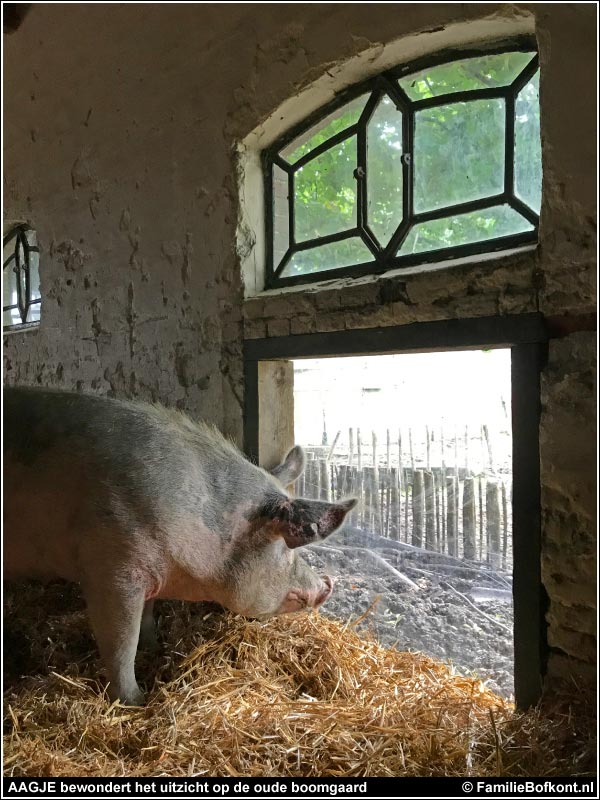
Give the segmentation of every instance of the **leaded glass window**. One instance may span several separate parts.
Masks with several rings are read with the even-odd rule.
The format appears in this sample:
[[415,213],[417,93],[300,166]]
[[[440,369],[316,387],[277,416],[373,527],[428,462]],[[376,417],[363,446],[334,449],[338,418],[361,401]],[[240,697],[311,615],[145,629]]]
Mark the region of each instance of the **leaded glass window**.
[[263,154],[266,179],[267,248],[266,288],[340,276],[367,274],[528,245],[537,242],[542,180],[539,105],[539,67],[537,53],[529,40],[502,49],[459,52],[392,70],[352,89],[284,136]]
[[32,326],[39,323],[41,310],[41,298],[39,284],[39,251],[35,230],[26,224],[17,224],[10,227],[3,237],[3,326],[5,330]]

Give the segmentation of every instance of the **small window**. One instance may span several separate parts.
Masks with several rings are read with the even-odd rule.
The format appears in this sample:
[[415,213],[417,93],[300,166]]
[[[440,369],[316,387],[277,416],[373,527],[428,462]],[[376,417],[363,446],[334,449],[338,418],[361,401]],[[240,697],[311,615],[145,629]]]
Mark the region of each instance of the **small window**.
[[360,275],[523,246],[537,242],[542,182],[539,106],[539,65],[534,46],[528,42],[502,51],[457,52],[452,57],[400,67],[353,89],[282,138],[264,154],[267,200],[267,288],[349,275]]
[[28,224],[19,224],[10,227],[3,237],[3,328],[7,330],[33,326],[39,324],[41,308],[41,298],[39,286],[39,250],[35,231]]

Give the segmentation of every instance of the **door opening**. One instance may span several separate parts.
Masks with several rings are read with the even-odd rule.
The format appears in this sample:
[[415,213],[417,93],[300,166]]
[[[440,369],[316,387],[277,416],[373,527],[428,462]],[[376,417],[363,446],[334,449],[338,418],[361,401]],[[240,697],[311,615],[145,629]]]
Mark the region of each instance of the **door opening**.
[[[244,345],[245,400],[244,407],[244,439],[247,456],[267,468],[273,467],[294,442],[294,363],[308,359],[327,359],[326,365],[334,364],[335,359],[350,356],[455,353],[459,351],[502,348],[510,359],[510,396],[503,396],[512,435],[512,494],[508,472],[500,470],[500,449],[496,455],[494,442],[490,438],[493,471],[480,482],[474,475],[476,544],[475,560],[467,557],[469,569],[496,571],[498,586],[482,585],[474,598],[470,584],[452,586],[479,609],[472,609],[471,623],[482,629],[488,621],[490,629],[506,635],[504,647],[508,660],[511,636],[496,623],[509,625],[506,617],[486,619],[479,613],[495,588],[495,600],[506,599],[504,582],[510,581],[510,549],[512,545],[512,572],[514,672],[514,693],[516,705],[524,709],[539,701],[548,652],[545,616],[547,597],[541,581],[539,425],[540,417],[540,372],[545,356],[548,334],[543,316],[529,314],[432,321],[396,326],[247,340]],[[395,516],[400,519],[406,514],[408,477],[416,480],[417,518],[420,510],[425,530],[420,544],[431,562],[441,563],[433,548],[427,549],[427,509],[420,503],[431,471],[435,488],[438,465],[431,459],[441,457],[441,430],[429,442],[429,469],[418,461],[416,434],[413,440],[414,476],[410,459],[410,441],[405,445],[407,433],[402,434],[402,469],[411,468],[402,488],[397,464],[399,502],[404,501]],[[448,512],[454,510],[455,522],[465,518],[464,481],[467,472],[460,450],[451,467],[458,465],[458,484],[463,476],[463,485],[453,491],[446,473],[445,496],[437,505],[445,520],[445,555],[448,567],[453,566],[449,556],[460,559],[455,565],[464,571],[464,542],[450,543],[459,553],[448,552]],[[441,372],[430,394],[441,409],[458,381],[453,373],[441,380]],[[487,447],[485,431],[479,439],[468,430],[468,467],[477,470],[476,455],[479,450],[484,464]],[[322,436],[313,447],[330,449],[338,429],[358,427],[357,421],[347,421],[332,431],[332,420],[327,430],[327,445],[323,445],[323,427],[318,427]],[[376,443],[377,465],[382,458],[387,471],[387,428],[386,424]],[[490,483],[490,542],[495,542],[499,519],[501,546],[488,549],[487,489]],[[370,431],[376,429],[374,418],[367,426],[366,436],[361,432],[361,446],[367,459]],[[350,467],[357,468],[357,434],[355,429],[353,463],[346,462],[345,493],[349,493],[347,484]],[[383,535],[389,550],[404,551],[403,559],[407,564],[409,547],[398,548],[390,543],[392,537]],[[390,521],[386,523],[388,534],[393,530],[394,504],[391,500],[394,485],[390,484]],[[412,507],[412,482],[408,491],[409,523],[401,537],[410,530]],[[345,410],[348,405],[346,395],[338,396],[336,408]],[[477,517],[480,484],[483,494],[483,509]],[[483,677],[485,665],[480,658],[475,667]],[[377,488],[380,507],[382,493],[387,500],[388,485],[384,490]],[[375,408],[372,414],[379,426],[381,412]],[[503,693],[509,693],[509,682],[505,675]],[[397,564],[390,565],[401,572],[400,556],[396,555]],[[377,550],[372,548],[371,562],[376,561]],[[505,602],[502,614],[510,611],[510,605]],[[431,502],[429,508],[429,529],[431,537]],[[361,389],[378,388],[361,383]],[[298,438],[306,436],[298,426]],[[350,450],[349,434],[346,434],[348,454]],[[394,438],[390,427],[390,450]],[[458,444],[461,437],[458,431],[454,438]],[[444,454],[448,450],[445,433]],[[470,511],[467,503],[467,529]],[[390,453],[390,472],[394,467]],[[415,583],[420,581],[413,569]],[[446,569],[447,574],[461,571]],[[339,491],[335,482],[331,491]],[[425,571],[433,572],[427,567],[418,566]],[[354,527],[359,511],[355,510]],[[376,468],[366,462],[362,466]],[[459,668],[460,659],[453,658]],[[422,479],[415,475],[423,471]],[[480,528],[483,519],[483,536]]]
[[308,464],[296,487],[297,495],[331,500],[356,495],[360,501],[343,530],[318,545],[309,547],[306,556],[316,568],[337,577],[336,589],[322,611],[344,621],[370,611],[361,622],[383,645],[419,651],[451,663],[457,671],[476,675],[498,693],[511,699],[514,694],[512,563],[512,459],[510,349],[499,349],[294,360],[294,441],[304,446]]

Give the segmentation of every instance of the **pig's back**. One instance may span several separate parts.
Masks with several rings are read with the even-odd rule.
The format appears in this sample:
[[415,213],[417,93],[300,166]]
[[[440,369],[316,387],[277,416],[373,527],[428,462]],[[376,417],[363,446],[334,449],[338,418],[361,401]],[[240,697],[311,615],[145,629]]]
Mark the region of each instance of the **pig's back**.
[[59,391],[9,387],[4,391],[5,523],[5,564],[8,574],[55,574],[76,579],[78,540],[88,530],[104,527],[125,537],[135,530],[161,530],[178,525],[176,520],[197,515],[210,529],[217,527],[228,501],[239,496],[240,485],[256,483],[256,473],[261,473],[213,431],[167,410],[147,405]]

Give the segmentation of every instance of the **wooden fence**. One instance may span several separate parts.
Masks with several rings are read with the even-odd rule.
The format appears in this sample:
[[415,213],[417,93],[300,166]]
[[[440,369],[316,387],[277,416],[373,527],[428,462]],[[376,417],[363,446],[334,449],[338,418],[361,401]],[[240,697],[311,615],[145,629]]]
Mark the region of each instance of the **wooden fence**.
[[[346,446],[339,445],[339,432],[332,445],[308,448],[306,469],[296,488],[298,494],[307,497],[333,500],[346,496],[358,496],[359,504],[349,515],[349,523],[368,532],[465,559],[485,562],[496,568],[508,568],[512,560],[510,474],[495,470],[488,431],[482,431],[482,438],[487,440],[488,468],[477,473],[469,468],[468,454],[455,445],[454,464],[446,463],[442,444],[441,464],[433,465],[429,431],[427,431],[427,453],[423,452],[424,465],[420,466],[415,456],[412,431],[409,436],[408,465],[403,464],[402,438],[398,439],[395,459],[391,448],[389,431],[384,452],[379,456],[376,437],[372,434],[368,452],[361,441],[360,432],[350,429]],[[464,465],[458,466],[459,453]]]

